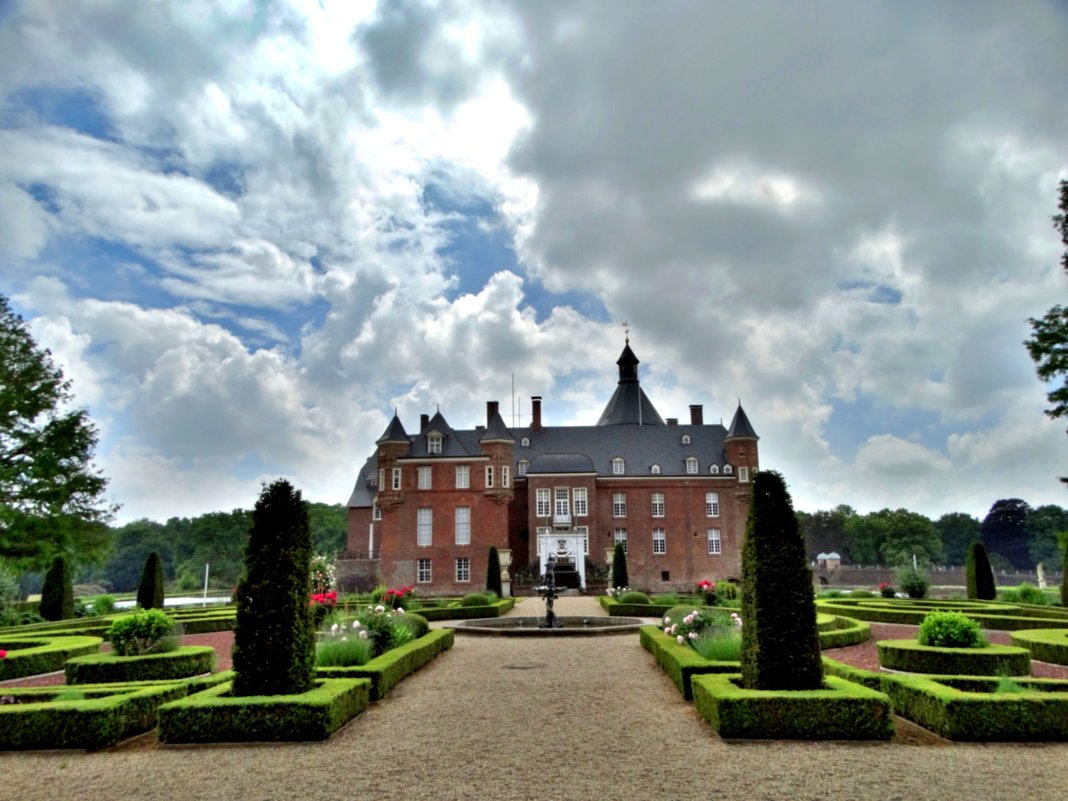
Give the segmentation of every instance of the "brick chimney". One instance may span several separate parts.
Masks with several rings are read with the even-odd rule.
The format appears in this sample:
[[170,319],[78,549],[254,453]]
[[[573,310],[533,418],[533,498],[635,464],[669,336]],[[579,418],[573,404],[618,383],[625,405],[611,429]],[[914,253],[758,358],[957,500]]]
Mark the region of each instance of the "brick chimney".
[[531,431],[541,431],[542,427],[541,404],[542,400],[541,396],[532,396],[532,414]]
[[429,415],[424,413],[420,415],[420,431],[421,433],[426,430],[429,422]]
[[498,413],[498,401],[487,401],[486,408],[487,411],[486,424],[488,427],[493,418]]
[[689,406],[690,412],[690,421],[692,425],[703,425],[703,406],[699,404],[692,404]]

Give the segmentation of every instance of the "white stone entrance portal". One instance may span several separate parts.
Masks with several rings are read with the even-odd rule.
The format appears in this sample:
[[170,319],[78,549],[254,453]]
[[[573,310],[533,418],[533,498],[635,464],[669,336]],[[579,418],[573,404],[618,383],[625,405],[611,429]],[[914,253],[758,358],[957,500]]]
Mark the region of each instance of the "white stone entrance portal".
[[585,549],[587,534],[569,530],[540,530],[538,534],[538,548],[540,571],[539,575],[545,575],[548,558],[552,555],[557,563],[567,559],[573,563],[579,576],[580,588],[584,592],[586,588],[585,559]]

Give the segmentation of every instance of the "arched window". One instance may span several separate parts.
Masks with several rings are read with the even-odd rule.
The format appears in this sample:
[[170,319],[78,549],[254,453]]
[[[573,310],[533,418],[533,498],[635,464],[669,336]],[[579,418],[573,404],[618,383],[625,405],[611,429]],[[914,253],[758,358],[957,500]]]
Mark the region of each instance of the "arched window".
[[726,464],[728,465],[724,465],[723,470],[724,474],[731,474],[732,472],[732,468],[730,464]]
[[699,460],[695,457],[688,457],[685,462],[686,470],[686,474],[697,474],[699,471]]
[[530,441],[529,437],[523,437],[521,440],[521,447],[529,447],[530,445]]
[[688,433],[681,436],[681,444],[686,445],[691,444],[691,437]]
[[710,466],[710,474],[717,475],[719,474],[720,470],[719,466],[714,464]]
[[653,464],[651,467],[651,473],[654,474],[659,474],[661,473],[661,469],[659,464]]
[[624,459],[620,457],[612,458],[612,475],[623,475],[625,470],[625,463]]
[[517,467],[517,475],[521,477],[526,475],[529,464],[528,460],[523,459],[518,462]]

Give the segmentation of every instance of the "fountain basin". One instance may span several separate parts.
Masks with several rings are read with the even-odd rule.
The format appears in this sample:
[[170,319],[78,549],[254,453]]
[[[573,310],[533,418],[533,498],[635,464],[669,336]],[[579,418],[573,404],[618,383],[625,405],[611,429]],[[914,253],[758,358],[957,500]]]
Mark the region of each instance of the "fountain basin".
[[555,619],[562,625],[558,628],[539,628],[545,618],[528,616],[510,616],[506,617],[475,619],[457,622],[453,627],[457,634],[464,634],[488,636],[552,637],[569,636],[600,636],[636,633],[644,623],[641,619],[632,617],[580,616],[559,616]]

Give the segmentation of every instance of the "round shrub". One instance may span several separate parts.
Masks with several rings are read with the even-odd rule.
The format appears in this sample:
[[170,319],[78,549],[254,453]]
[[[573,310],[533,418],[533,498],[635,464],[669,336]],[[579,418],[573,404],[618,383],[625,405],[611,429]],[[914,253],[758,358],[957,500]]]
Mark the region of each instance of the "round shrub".
[[1017,600],[1021,603],[1036,605],[1045,605],[1047,602],[1047,597],[1040,589],[1027,582],[1023,582],[1016,588]]
[[644,593],[636,591],[630,591],[622,594],[618,599],[619,603],[628,604],[650,604],[651,602],[650,598]]
[[849,597],[854,598],[871,598],[875,597],[875,593],[869,590],[863,589],[855,589],[850,592]]
[[429,624],[426,618],[418,614],[410,612],[404,612],[403,614],[395,615],[394,620],[395,625],[407,628],[411,633],[413,639],[417,639],[426,635],[429,631]]
[[716,594],[718,599],[726,601],[732,601],[738,599],[738,588],[734,583],[728,580],[719,580],[715,586]]
[[110,595],[100,595],[95,598],[92,605],[92,613],[97,616],[111,614],[116,610],[116,603],[114,597]]
[[162,652],[173,649],[177,644],[177,640],[173,637],[174,620],[160,609],[141,610],[113,622],[107,633],[107,638],[111,643],[113,651],[121,656],[136,656]]
[[985,647],[987,643],[977,622],[958,612],[931,612],[925,616],[920,625],[918,636],[919,644],[938,647],[975,648]]
[[461,600],[461,606],[465,607],[478,606],[484,606],[491,603],[490,598],[485,593],[471,593],[464,596]]
[[902,567],[897,570],[897,582],[901,589],[910,599],[921,599],[926,597],[930,583],[928,575],[924,571],[911,567]]

